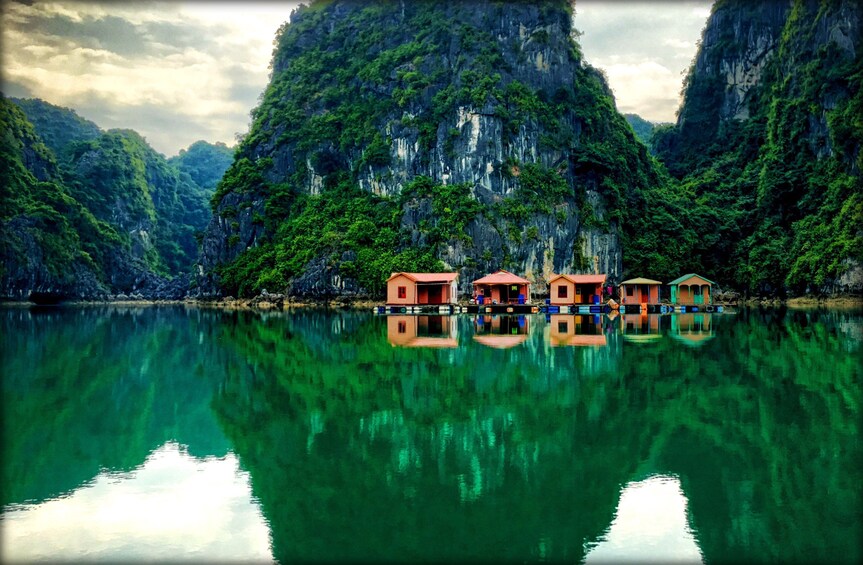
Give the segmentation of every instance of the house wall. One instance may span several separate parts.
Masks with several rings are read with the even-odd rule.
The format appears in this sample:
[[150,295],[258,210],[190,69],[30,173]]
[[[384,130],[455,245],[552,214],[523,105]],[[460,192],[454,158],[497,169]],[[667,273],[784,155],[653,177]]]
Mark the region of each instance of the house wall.
[[[687,280],[687,284],[678,284],[674,290],[673,295],[673,302],[683,304],[710,304],[712,301],[711,285],[697,276]],[[699,285],[699,291],[695,291],[695,285],[697,281],[703,281]],[[693,286],[689,286],[688,282],[692,282]]]
[[[551,283],[550,296],[550,305],[571,305],[575,303],[575,285],[571,282],[564,278],[559,278]],[[567,296],[564,298],[559,298],[559,290],[561,287],[566,288]]]
[[[415,282],[403,275],[400,275],[389,281],[387,285],[387,304],[392,305],[412,305],[417,304],[417,290]],[[405,298],[398,298],[398,286],[406,286],[406,294]]]
[[[659,304],[659,285],[631,284],[621,285],[620,295],[622,304]],[[633,289],[633,295],[629,297],[628,293],[629,289]]]
[[515,291],[509,290],[509,298],[511,303],[516,303],[518,298],[518,294],[524,294],[526,303],[530,301],[529,288],[527,284],[507,285],[498,285],[478,285],[474,287],[474,298],[483,294],[481,290],[486,289],[485,295],[487,304],[491,304],[495,300],[498,304],[502,303],[503,290],[512,286],[517,286],[518,290]]

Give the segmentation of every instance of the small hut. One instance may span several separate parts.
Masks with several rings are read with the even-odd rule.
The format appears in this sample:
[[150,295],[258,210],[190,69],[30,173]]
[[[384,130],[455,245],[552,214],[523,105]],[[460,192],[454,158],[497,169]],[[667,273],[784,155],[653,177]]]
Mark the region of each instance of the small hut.
[[502,269],[494,273],[473,281],[474,297],[478,303],[493,304],[526,304],[530,302],[530,281]]
[[602,294],[602,287],[606,279],[606,274],[577,275],[563,274],[552,275],[549,282],[550,290],[550,304],[555,306],[564,305],[589,304],[600,304]]
[[715,283],[697,274],[686,274],[668,283],[670,287],[671,301],[674,304],[694,305],[711,304],[712,300],[712,287]]
[[640,277],[627,280],[620,283],[619,288],[619,292],[621,304],[628,305],[638,304],[636,305],[656,304],[660,304],[660,287],[662,283],[659,281]]
[[400,272],[392,273],[387,282],[387,305],[435,305],[456,304],[458,295],[457,290],[458,273],[417,273]]

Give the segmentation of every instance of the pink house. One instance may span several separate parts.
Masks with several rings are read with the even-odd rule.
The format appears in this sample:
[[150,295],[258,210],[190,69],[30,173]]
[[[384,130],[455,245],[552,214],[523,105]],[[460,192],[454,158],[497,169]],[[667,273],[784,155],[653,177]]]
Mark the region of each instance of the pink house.
[[392,274],[387,281],[387,305],[435,305],[456,304],[458,296],[457,289],[458,273],[416,273],[401,272]]
[[473,281],[474,297],[479,302],[481,298],[484,304],[517,304],[521,303],[526,304],[530,302],[530,281],[504,270],[500,270],[494,273]]
[[[597,304],[601,301],[602,287],[606,279],[606,274],[579,275],[560,274],[552,276],[549,282],[550,290],[550,304],[555,306],[585,304]],[[597,300],[593,297],[601,297]]]

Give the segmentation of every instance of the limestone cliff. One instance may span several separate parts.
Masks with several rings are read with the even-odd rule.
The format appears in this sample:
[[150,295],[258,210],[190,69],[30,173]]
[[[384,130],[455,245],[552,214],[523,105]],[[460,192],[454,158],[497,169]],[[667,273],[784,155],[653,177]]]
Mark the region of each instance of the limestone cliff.
[[[305,295],[375,294],[388,270],[416,268],[420,257],[442,260],[441,268],[460,270],[462,290],[467,292],[471,280],[500,267],[520,272],[543,288],[548,273],[601,271],[618,281],[623,271],[622,209],[640,206],[639,191],[659,181],[647,153],[615,108],[613,98],[601,74],[585,63],[573,35],[571,6],[566,1],[522,2],[379,2],[338,0],[313,3],[296,11],[277,35],[270,83],[252,114],[253,123],[214,199],[214,217],[204,238],[198,281],[201,294],[252,293],[265,289]],[[327,207],[350,215],[362,202],[381,215],[377,226],[391,238],[356,235],[361,218],[314,232],[332,220],[311,210]],[[379,261],[375,273],[364,273],[364,253],[372,249],[376,260],[392,251],[391,261]],[[301,245],[300,222],[317,235]],[[414,191],[418,179],[431,179],[431,186]]]
[[860,3],[846,0],[773,0],[761,2],[718,0],[706,25],[698,52],[684,84],[684,96],[676,125],[660,131],[654,138],[657,155],[686,188],[699,196],[697,215],[707,219],[693,229],[708,234],[701,249],[696,249],[706,270],[748,292],[761,295],[863,293],[860,263],[863,249],[863,185],[861,178],[863,131],[859,118],[863,104],[863,48]]

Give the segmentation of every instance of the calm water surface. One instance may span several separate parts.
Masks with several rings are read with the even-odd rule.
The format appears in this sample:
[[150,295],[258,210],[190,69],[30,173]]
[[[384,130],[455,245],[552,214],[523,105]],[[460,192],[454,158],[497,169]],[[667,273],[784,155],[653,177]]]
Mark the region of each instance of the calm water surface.
[[860,438],[863,313],[841,311],[745,311],[735,314],[620,316],[376,316],[363,312],[252,313],[177,307],[101,308],[0,309],[0,373],[2,377],[2,561],[52,560],[341,561],[540,561],[601,563],[610,561],[761,562],[860,562],[863,455]]

